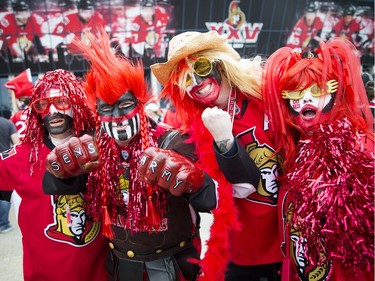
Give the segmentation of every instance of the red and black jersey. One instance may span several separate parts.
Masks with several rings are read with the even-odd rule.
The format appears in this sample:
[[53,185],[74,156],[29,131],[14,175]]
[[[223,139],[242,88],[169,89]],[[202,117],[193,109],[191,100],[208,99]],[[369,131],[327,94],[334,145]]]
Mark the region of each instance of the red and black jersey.
[[241,224],[241,229],[237,231],[233,230],[230,234],[231,261],[238,265],[249,266],[281,262],[282,258],[280,249],[281,239],[279,234],[277,205],[278,195],[278,188],[276,179],[278,164],[275,158],[273,144],[267,132],[268,128],[268,122],[264,113],[262,101],[254,98],[245,99],[243,95],[239,95],[236,100],[236,107],[233,126],[233,133],[236,137],[238,141],[245,149],[253,160],[260,171],[261,177],[259,184],[255,187],[257,191],[244,198],[235,198],[235,204],[238,210],[238,219]]
[[357,37],[360,30],[360,25],[354,19],[347,25],[345,25],[344,20],[344,18],[341,18],[334,27],[333,29],[337,37],[338,37],[349,40],[350,42],[355,43]]
[[26,123],[27,115],[27,111],[23,110],[19,110],[12,116],[11,116],[9,120],[13,122],[15,125],[18,132],[18,135],[21,141],[24,138],[26,130]]
[[135,17],[132,23],[132,43],[146,42],[151,48],[158,49],[167,25],[169,21],[169,15],[161,10],[157,8],[155,10],[155,14],[152,21],[147,22],[141,15]]
[[306,50],[310,42],[314,37],[318,35],[318,32],[322,30],[323,26],[323,24],[320,18],[316,17],[312,25],[313,26],[308,26],[305,21],[304,17],[300,18],[294,27],[287,41],[287,42],[286,46],[295,49],[302,51]]
[[22,234],[23,250],[23,267],[24,281],[64,281],[68,280],[75,281],[89,280],[100,281],[108,280],[108,274],[105,268],[105,261],[108,250],[107,240],[102,236],[100,224],[94,222],[85,215],[84,201],[82,194],[64,196],[48,195],[43,192],[42,183],[45,172],[45,161],[47,154],[51,151],[52,145],[49,141],[49,147],[45,144],[41,145],[38,157],[39,161],[33,166],[33,171],[31,175],[31,167],[28,161],[31,149],[30,145],[25,143],[15,146],[9,150],[0,154],[0,187],[2,191],[15,191],[20,197],[20,203],[18,213],[18,223]]
[[34,37],[40,38],[42,35],[42,25],[45,19],[40,15],[32,12],[30,17],[25,25],[21,27],[17,25],[13,13],[8,14],[3,17],[0,22],[0,33],[5,46],[8,47],[12,55],[16,57],[21,57],[23,54],[23,50],[27,50],[25,51],[28,52],[28,50],[32,50],[32,46],[34,41]]

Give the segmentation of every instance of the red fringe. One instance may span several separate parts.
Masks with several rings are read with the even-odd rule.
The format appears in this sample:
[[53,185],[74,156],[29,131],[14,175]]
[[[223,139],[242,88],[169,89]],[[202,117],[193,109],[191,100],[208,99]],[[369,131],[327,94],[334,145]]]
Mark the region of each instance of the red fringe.
[[[374,158],[364,146],[365,137],[352,129],[351,124],[345,119],[330,125],[322,125],[318,131],[314,132],[310,139],[300,142],[298,146],[299,150],[296,161],[287,175],[290,200],[294,205],[291,221],[293,228],[300,232],[302,237],[307,239],[308,248],[305,254],[311,264],[322,264],[328,261],[342,266],[348,275],[358,270],[373,267],[374,259]],[[319,254],[326,253],[326,257]]]
[[112,239],[114,238],[114,234],[111,225],[111,221],[107,207],[108,206],[103,206],[103,212],[102,217],[103,215],[102,222],[102,234],[106,237],[110,239]]
[[155,206],[152,200],[152,189],[151,185],[147,185],[146,188],[147,188],[148,198],[147,202],[146,221],[146,226],[149,231],[157,231],[159,228],[160,224],[162,220],[158,212],[155,207]]

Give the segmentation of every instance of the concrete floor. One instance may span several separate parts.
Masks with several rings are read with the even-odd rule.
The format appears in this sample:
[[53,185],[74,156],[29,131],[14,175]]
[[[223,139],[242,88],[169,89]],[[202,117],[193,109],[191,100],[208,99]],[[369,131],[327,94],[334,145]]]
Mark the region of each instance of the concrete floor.
[[[0,281],[23,281],[22,266],[22,254],[21,233],[16,221],[15,214],[13,206],[12,205],[10,212],[10,218],[11,224],[15,227],[11,232],[5,233],[0,234]],[[212,214],[201,214],[202,220],[201,235],[203,242],[203,251],[202,253],[203,255],[206,249],[204,242],[209,238],[209,229],[212,222]]]

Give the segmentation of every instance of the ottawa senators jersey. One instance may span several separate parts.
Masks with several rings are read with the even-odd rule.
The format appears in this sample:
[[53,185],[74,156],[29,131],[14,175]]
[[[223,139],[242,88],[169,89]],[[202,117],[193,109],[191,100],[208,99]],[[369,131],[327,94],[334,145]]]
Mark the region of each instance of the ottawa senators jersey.
[[353,19],[349,24],[345,26],[344,22],[344,18],[341,18],[334,27],[333,29],[337,37],[338,37],[349,40],[350,42],[355,43],[357,37],[360,30],[360,27],[358,23]]
[[169,17],[167,13],[163,13],[160,9],[156,8],[155,10],[155,14],[152,21],[148,22],[140,15],[134,18],[132,25],[132,43],[146,42],[150,47],[155,49],[159,48],[162,37],[168,23]]
[[20,140],[21,140],[24,138],[26,130],[26,123],[27,115],[27,111],[22,110],[18,110],[13,116],[11,116],[9,120],[13,122],[15,124]]
[[76,36],[79,39],[84,39],[81,37],[83,29],[92,29],[98,26],[106,26],[106,23],[102,15],[96,10],[94,14],[89,22],[85,23],[80,19],[79,15],[78,10],[72,10],[62,13],[56,13],[52,15],[48,18],[48,27],[51,31],[51,35],[60,37],[62,43],[69,46]]
[[317,17],[315,19],[313,23],[310,27],[306,24],[304,17],[300,18],[294,27],[287,41],[287,42],[286,46],[300,51],[302,52],[306,50],[309,45],[310,41],[314,38],[323,27],[323,24],[321,20]]
[[85,202],[82,194],[66,195],[48,195],[43,192],[42,183],[45,170],[45,160],[53,145],[49,143],[50,149],[46,145],[42,145],[38,154],[39,161],[34,165],[32,174],[28,161],[31,147],[26,143],[15,146],[7,151],[0,154],[0,187],[2,191],[16,191],[21,199],[18,214],[18,224],[22,233],[23,251],[23,268],[24,280],[31,281],[81,281],[85,280],[102,281],[108,280],[108,274],[105,268],[108,244],[106,239],[101,234],[101,228],[100,224],[92,221],[85,213]]
[[242,94],[237,96],[233,127],[233,133],[237,138],[239,143],[244,147],[260,170],[261,174],[261,178],[256,192],[243,199],[234,198],[238,211],[239,221],[243,223],[240,231],[232,231],[230,234],[231,261],[238,265],[248,266],[281,262],[282,258],[280,249],[281,241],[281,236],[278,227],[278,214],[277,210],[278,190],[278,185],[276,179],[278,172],[278,166],[276,157],[274,155],[274,147],[267,132],[268,128],[268,122],[264,113],[262,101],[254,98],[246,100]]
[[0,30],[1,38],[4,44],[4,47],[8,47],[12,55],[16,57],[23,57],[23,49],[27,52],[33,50],[33,42],[35,36],[39,38],[42,36],[42,31],[41,27],[44,21],[44,19],[41,15],[31,12],[31,15],[27,22],[25,26],[21,27],[17,25],[13,13],[8,14],[3,17],[0,22]]

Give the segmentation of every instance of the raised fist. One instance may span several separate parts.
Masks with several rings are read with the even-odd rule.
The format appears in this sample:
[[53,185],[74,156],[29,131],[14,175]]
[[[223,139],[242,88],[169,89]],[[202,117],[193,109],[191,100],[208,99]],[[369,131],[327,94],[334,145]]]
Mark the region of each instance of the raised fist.
[[89,172],[95,170],[100,164],[98,151],[94,139],[91,135],[86,134],[81,137],[73,137],[66,142],[57,146],[47,155],[46,162],[46,168],[50,173],[59,178],[66,178]]
[[231,117],[229,113],[223,110],[216,107],[211,108],[206,108],[203,112],[201,117],[203,122],[205,126],[211,134],[213,136],[214,140],[222,153],[226,152],[233,146],[234,138],[232,132],[232,122]]
[[138,166],[138,176],[140,180],[149,183],[155,183],[161,187],[170,191],[171,194],[175,196],[179,196],[183,193],[191,193],[197,191],[203,185],[204,179],[204,174],[202,170],[197,167],[194,163],[187,158],[171,150],[167,150],[155,147],[149,147],[142,153]]

